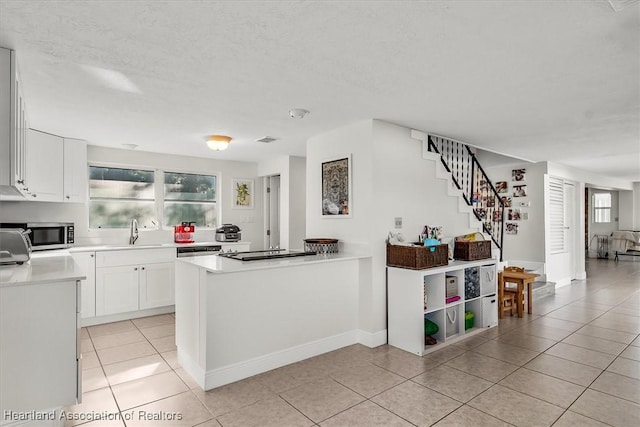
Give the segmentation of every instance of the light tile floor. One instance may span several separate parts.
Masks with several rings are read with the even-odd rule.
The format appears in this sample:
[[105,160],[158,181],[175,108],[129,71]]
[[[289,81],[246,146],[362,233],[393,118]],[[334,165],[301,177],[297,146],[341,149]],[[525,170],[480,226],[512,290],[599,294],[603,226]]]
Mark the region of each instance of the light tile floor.
[[495,328],[421,358],[389,346],[370,349],[360,345],[351,346],[206,392],[202,391],[177,363],[175,343],[175,317],[170,314],[85,328],[82,332],[84,358],[83,403],[67,409],[78,414],[110,414],[112,421],[71,420],[67,425],[104,426],[280,426],[502,426],[640,426],[640,263],[587,260],[588,278],[557,290],[556,294],[536,301],[533,314],[523,318],[507,317]]

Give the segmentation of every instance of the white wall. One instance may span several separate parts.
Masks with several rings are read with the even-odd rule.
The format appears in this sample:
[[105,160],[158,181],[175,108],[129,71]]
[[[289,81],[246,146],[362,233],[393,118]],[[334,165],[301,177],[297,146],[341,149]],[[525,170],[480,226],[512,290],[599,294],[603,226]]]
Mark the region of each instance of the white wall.
[[[240,225],[242,231],[242,240],[252,242],[261,242],[262,228],[262,187],[262,179],[257,177],[257,163],[238,162],[136,151],[88,146],[88,161],[122,166],[143,167],[176,171],[200,173],[216,173],[220,178],[221,213],[218,221]],[[103,230],[88,230],[88,206],[84,204],[47,203],[18,201],[19,202],[0,202],[0,221],[65,221],[74,222],[76,226],[75,235],[77,244],[128,244],[129,229]],[[240,210],[232,209],[232,178],[246,178],[255,179],[254,187],[255,193],[254,208],[250,210]],[[173,231],[168,230],[142,230],[137,244],[173,242]],[[196,241],[214,241],[215,228],[207,230],[197,228]]]
[[634,219],[635,219],[634,190],[622,190],[618,192],[619,222],[619,226],[620,230],[635,230],[636,228]]
[[622,179],[609,177],[585,171],[582,170],[548,161],[547,166],[548,173],[553,176],[562,177],[578,182],[582,182],[591,187],[608,188],[623,190],[633,190],[634,186],[632,182]]
[[[305,237],[306,211],[306,158],[291,156],[281,156],[276,158],[263,160],[258,164],[257,173],[261,177],[280,175],[280,247],[295,250],[303,249],[303,241]],[[262,224],[265,229],[267,224]]]
[[[542,163],[515,163],[507,165],[484,168],[482,161],[482,156],[478,156],[479,161],[494,185],[498,181],[508,181],[508,193],[501,193],[501,195],[512,197],[512,209],[519,209],[522,214],[528,214],[528,219],[517,221],[508,221],[507,217],[509,208],[505,208],[505,223],[513,222],[518,224],[518,235],[504,234],[503,260],[512,265],[535,263],[541,264],[545,262],[544,207],[544,186],[543,177],[546,172],[546,165]],[[513,184],[527,186],[527,197],[513,197]],[[526,169],[525,181],[516,182],[512,180],[512,169]],[[530,206],[518,206],[522,203],[528,203]]]
[[640,182],[635,182],[633,185],[633,190],[634,208],[632,213],[633,219],[632,223],[633,225],[632,230],[640,230]]
[[619,230],[640,230],[640,182],[634,182],[631,190],[619,192]]
[[306,236],[306,158],[291,156],[289,159],[290,172],[289,193],[289,249],[303,249]]
[[[394,231],[394,218],[403,217],[402,232],[407,240],[416,240],[424,225],[442,225],[446,236],[464,234],[470,231],[469,213],[458,214],[458,198],[447,195],[447,181],[435,178],[436,162],[422,159],[422,142],[411,138],[411,129],[376,120],[365,120],[309,139],[307,146],[307,235],[315,237],[329,237],[341,239],[345,251],[363,249],[372,254],[371,271],[361,271],[362,275],[370,274],[370,282],[360,287],[359,300],[360,308],[359,329],[375,335],[386,328],[386,299],[385,295],[386,249],[385,240],[389,231]],[[352,183],[351,218],[323,218],[321,214],[321,162],[348,154],[352,156]]]

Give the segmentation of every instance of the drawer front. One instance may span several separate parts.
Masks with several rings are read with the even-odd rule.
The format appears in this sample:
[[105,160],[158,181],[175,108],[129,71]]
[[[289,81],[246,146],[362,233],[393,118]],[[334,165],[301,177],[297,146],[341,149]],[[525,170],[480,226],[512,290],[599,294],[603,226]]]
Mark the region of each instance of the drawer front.
[[131,265],[136,265],[153,263],[170,262],[174,261],[176,257],[176,250],[173,248],[155,248],[153,249],[137,249],[110,251],[101,251],[96,253],[96,267],[105,267]]

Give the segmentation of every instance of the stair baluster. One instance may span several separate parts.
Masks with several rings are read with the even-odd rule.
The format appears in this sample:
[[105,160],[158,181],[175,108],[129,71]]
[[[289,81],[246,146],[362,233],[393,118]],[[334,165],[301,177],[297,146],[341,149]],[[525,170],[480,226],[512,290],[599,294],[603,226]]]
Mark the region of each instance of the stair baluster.
[[445,168],[451,175],[453,181],[457,188],[462,191],[463,197],[467,205],[471,206],[477,219],[482,222],[483,229],[491,238],[494,243],[500,250],[500,258],[502,262],[502,252],[504,232],[504,224],[505,218],[504,214],[505,206],[498,192],[478,161],[475,155],[466,144],[440,137],[429,135],[428,140],[428,150],[440,154],[442,162]]

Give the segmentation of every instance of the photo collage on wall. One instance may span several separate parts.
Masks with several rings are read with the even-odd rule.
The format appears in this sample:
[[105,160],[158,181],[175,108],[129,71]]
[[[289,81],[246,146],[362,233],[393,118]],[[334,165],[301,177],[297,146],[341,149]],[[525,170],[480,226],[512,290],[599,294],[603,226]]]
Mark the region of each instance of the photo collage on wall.
[[[505,208],[505,213],[503,218],[502,212],[498,210],[494,211],[493,216],[491,220],[494,224],[498,224],[505,220],[505,234],[518,235],[519,221],[528,220],[528,212],[522,210],[519,206],[525,206],[525,201],[518,200],[518,203],[514,202],[514,198],[524,198],[528,196],[527,192],[526,177],[526,168],[512,169],[511,180],[511,192],[509,189],[509,181],[496,181],[495,186],[496,190],[499,194]],[[486,226],[489,221],[484,224]]]

